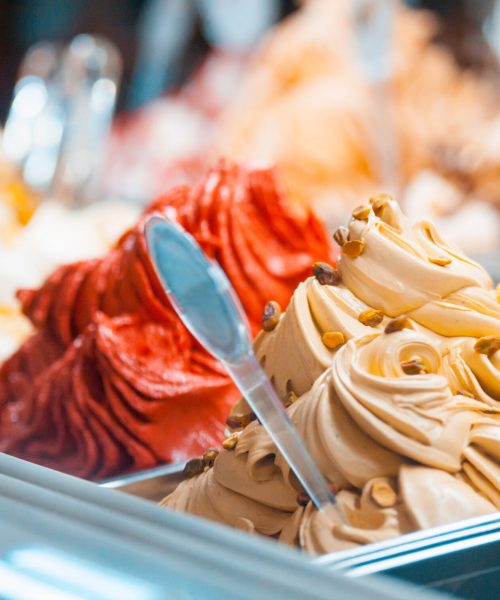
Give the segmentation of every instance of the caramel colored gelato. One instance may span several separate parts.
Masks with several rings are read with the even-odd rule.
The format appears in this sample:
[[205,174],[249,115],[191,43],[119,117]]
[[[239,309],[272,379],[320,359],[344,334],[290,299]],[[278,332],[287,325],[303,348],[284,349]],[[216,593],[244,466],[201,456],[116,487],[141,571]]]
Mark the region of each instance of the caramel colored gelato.
[[311,204],[328,223],[339,224],[358,202],[382,182],[391,189],[404,189],[421,171],[432,170],[456,186],[467,201],[471,198],[499,204],[500,163],[498,156],[500,133],[499,90],[496,80],[476,70],[461,68],[448,48],[435,42],[439,29],[437,22],[429,12],[413,10],[397,2],[386,48],[377,45],[377,50],[390,66],[388,79],[379,86],[373,85],[368,77],[366,59],[360,51],[360,35],[367,35],[363,29],[363,16],[357,13],[357,3],[344,0],[310,0],[272,30],[257,50],[238,90],[221,119],[217,148],[222,155],[245,161],[269,161],[277,166],[291,198]]
[[500,510],[500,303],[487,272],[441,236],[430,222],[409,223],[391,197],[381,195],[355,210],[348,227],[336,231],[335,238],[342,247],[338,270],[326,265],[315,265],[314,275],[299,285],[285,313],[273,330],[260,333],[255,342],[255,352],[324,476],[335,490],[347,522],[313,507],[268,435],[242,399],[235,407],[228,424],[249,423],[234,432],[212,463],[181,483],[162,505],[272,537],[314,553],[326,553]]

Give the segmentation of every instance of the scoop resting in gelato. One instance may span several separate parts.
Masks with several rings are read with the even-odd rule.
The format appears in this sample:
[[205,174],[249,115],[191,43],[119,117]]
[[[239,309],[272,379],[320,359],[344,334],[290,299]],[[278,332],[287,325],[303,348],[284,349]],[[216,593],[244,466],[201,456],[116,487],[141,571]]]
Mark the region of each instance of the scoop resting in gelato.
[[382,194],[354,211],[348,228],[340,228],[333,236],[342,248],[338,270],[327,264],[315,264],[312,277],[300,284],[276,326],[260,333],[255,342],[256,354],[318,465],[336,493],[347,522],[315,509],[271,440],[242,399],[235,406],[227,423],[235,429],[214,460],[195,463],[185,471],[189,476],[161,503],[165,506],[280,539],[316,554],[334,551],[499,510],[500,506],[500,304],[487,272],[444,239],[430,222],[408,223],[393,200]]
[[197,344],[180,322],[163,293],[150,262],[144,236],[144,224],[150,214],[159,213],[180,223],[195,237],[209,256],[219,261],[239,295],[254,331],[258,330],[261,311],[269,292],[285,306],[298,282],[304,278],[313,259],[335,260],[335,253],[320,223],[310,211],[293,211],[276,187],[272,170],[248,170],[229,163],[219,163],[195,188],[179,187],[157,200],[104,258],[70,264],[57,269],[38,290],[23,290],[18,293],[25,313],[36,331],[0,369],[0,451],[84,477],[98,479],[127,471],[151,467],[162,462],[178,461],[222,440],[227,412],[236,399],[236,391],[222,366]]

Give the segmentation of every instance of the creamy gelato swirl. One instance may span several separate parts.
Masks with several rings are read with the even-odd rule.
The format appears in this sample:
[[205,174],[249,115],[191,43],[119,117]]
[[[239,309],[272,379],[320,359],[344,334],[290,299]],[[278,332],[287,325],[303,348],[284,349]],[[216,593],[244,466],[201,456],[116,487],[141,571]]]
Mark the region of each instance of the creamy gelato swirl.
[[406,464],[401,470],[398,484],[393,480],[381,480],[397,492],[397,499],[393,507],[381,508],[371,497],[373,487],[381,481],[374,480],[368,483],[359,495],[353,492],[345,491],[338,492],[337,499],[347,519],[347,524],[341,522],[336,512],[318,512],[310,503],[305,509],[299,508],[281,532],[280,540],[291,545],[299,545],[314,554],[319,554],[346,549],[357,545],[376,542],[416,530],[445,524],[492,512],[493,506],[464,482],[440,470]]
[[[460,289],[472,286],[488,289],[492,287],[491,279],[483,268],[463,255],[457,247],[442,238],[431,223],[424,221],[410,225],[394,200],[388,200],[380,218],[372,212],[367,220],[352,219],[349,225],[349,237],[354,240],[361,240],[364,244],[363,254],[355,259],[343,254],[339,267],[345,285],[359,298],[374,308],[379,309],[389,316],[396,316],[416,309],[435,300],[439,300]],[[441,258],[452,261],[445,268],[429,260]]]
[[[299,285],[287,311],[272,331],[259,333],[254,348],[261,363],[284,401],[293,391],[299,398],[286,409],[325,477],[336,491],[347,522],[340,522],[337,513],[318,512],[309,501],[305,507],[296,495],[300,486],[261,425],[255,420],[240,432],[235,449],[221,451],[212,469],[182,484],[163,504],[272,536],[315,553],[333,551],[500,510],[500,352],[479,342],[478,338],[500,336],[500,308],[487,272],[442,238],[429,222],[408,224],[394,201],[385,198],[351,220],[346,241],[360,241],[354,253],[344,246],[339,266],[342,281],[337,285],[323,285],[313,277]],[[326,332],[341,334],[342,343],[332,349],[324,341]],[[378,314],[371,327],[362,316],[368,312]],[[251,410],[240,401],[235,410]]]
[[334,352],[326,347],[322,341],[322,335],[328,331],[341,331],[347,339],[372,333],[373,329],[360,323],[357,317],[360,312],[370,308],[343,286],[322,286],[312,277],[305,282],[300,284],[294,294],[287,310],[277,327],[271,333],[262,332],[257,336],[254,347],[256,355],[282,398],[292,389],[299,396],[309,390],[317,378],[330,366]]
[[[358,425],[373,439],[396,452],[423,464],[437,467],[450,472],[460,471],[462,452],[472,425],[485,407],[476,400],[453,395],[444,376],[440,375],[441,361],[439,353],[425,337],[410,330],[351,341],[339,351],[333,363],[332,374],[337,397]],[[400,364],[416,356],[425,366],[426,373],[406,377]]]

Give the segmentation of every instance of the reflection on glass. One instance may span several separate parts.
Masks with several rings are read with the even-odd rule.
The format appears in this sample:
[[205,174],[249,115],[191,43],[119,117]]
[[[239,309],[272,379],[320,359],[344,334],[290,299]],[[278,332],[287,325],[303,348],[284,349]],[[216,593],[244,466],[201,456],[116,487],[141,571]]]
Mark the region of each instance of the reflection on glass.
[[159,591],[155,586],[121,572],[115,572],[108,568],[98,566],[94,563],[86,562],[73,556],[63,554],[49,548],[39,547],[22,548],[9,552],[4,563],[0,563],[0,598],[11,600],[29,600],[46,598],[52,600],[67,600],[97,598],[116,598],[122,600],[154,600],[160,597]]

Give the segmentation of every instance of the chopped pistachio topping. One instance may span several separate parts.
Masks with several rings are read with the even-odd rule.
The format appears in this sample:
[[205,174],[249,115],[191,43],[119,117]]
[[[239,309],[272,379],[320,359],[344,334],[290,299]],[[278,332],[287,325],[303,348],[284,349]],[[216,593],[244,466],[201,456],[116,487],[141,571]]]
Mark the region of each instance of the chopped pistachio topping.
[[391,320],[386,326],[384,331],[387,334],[393,333],[407,328],[411,328],[410,321],[405,317],[399,317]]
[[474,346],[474,350],[481,354],[485,354],[489,356],[493,354],[500,349],[500,337],[493,335],[489,335],[481,337],[477,340]]
[[232,435],[225,439],[222,443],[222,447],[226,450],[233,450],[236,446],[238,442],[238,435],[236,434],[232,434]]
[[387,508],[391,507],[395,505],[397,501],[397,497],[396,493],[392,487],[389,483],[382,481],[374,481],[371,488],[370,493],[373,500],[382,508]]
[[335,232],[334,231],[333,238],[337,244],[341,247],[343,247],[345,243],[349,242],[349,230],[345,227],[341,226]]
[[358,315],[358,320],[363,324],[367,326],[374,327],[378,325],[383,321],[384,315],[382,311],[373,309],[371,309],[363,312]]
[[226,422],[227,426],[232,429],[239,429],[244,428],[251,422],[256,419],[256,415],[252,411],[252,413],[241,415],[231,415],[227,417]]
[[401,367],[405,374],[410,375],[416,375],[426,373],[425,364],[418,358],[414,358],[409,360],[401,362]]
[[312,272],[318,282],[322,285],[337,285],[341,282],[341,277],[339,271],[331,265],[327,263],[323,262],[315,262],[312,267]]
[[273,330],[277,325],[280,319],[281,315],[281,308],[279,304],[275,301],[270,301],[266,303],[262,319],[262,326],[264,331],[268,332]]
[[382,193],[382,194],[377,195],[370,198],[370,203],[375,215],[379,216],[379,214],[383,209],[386,205],[388,201],[392,201],[394,199],[390,195]]
[[433,264],[435,264],[439,266],[445,266],[449,265],[452,261],[452,259],[443,257],[429,257],[428,260]]
[[370,205],[361,205],[356,208],[352,213],[352,217],[357,220],[368,220],[368,218],[370,214],[372,209]]
[[334,349],[345,343],[345,337],[343,333],[339,331],[328,331],[323,334],[322,339],[324,345],[330,349]]
[[360,256],[363,252],[365,247],[363,241],[359,240],[350,240],[345,243],[342,247],[342,253],[352,258],[356,258]]
[[205,464],[203,458],[195,458],[188,461],[184,467],[183,474],[185,478],[190,478],[200,474],[204,471]]
[[215,448],[210,448],[203,454],[203,458],[204,466],[208,467],[212,467],[219,453],[219,451]]

